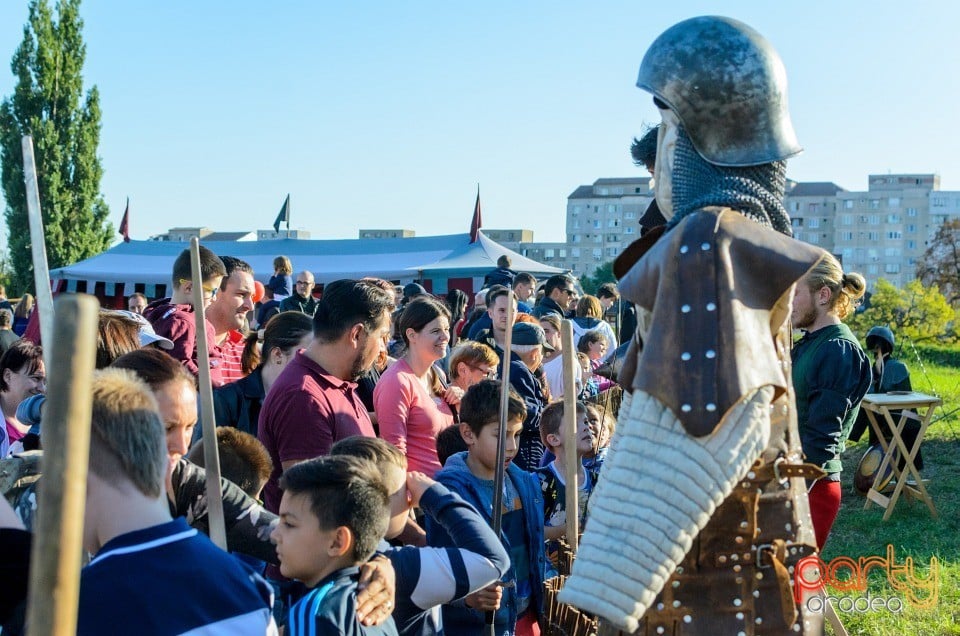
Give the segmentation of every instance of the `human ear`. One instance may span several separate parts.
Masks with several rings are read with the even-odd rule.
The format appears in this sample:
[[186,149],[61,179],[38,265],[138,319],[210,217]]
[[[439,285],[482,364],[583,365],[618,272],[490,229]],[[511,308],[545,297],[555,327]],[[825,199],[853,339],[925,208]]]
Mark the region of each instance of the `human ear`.
[[460,430],[461,435],[464,441],[468,446],[476,443],[476,437],[473,432],[469,425],[462,423],[459,424]]
[[327,553],[329,557],[334,558],[340,557],[348,553],[353,548],[354,538],[352,531],[346,526],[339,526],[336,529],[333,537],[327,549]]

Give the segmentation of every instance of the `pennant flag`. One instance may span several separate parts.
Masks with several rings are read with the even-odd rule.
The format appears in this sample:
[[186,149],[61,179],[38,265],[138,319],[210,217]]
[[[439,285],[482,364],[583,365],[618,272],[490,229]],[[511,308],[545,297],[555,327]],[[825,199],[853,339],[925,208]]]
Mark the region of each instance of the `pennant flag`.
[[479,233],[482,224],[481,217],[481,207],[479,190],[479,186],[470,231],[470,244],[477,242],[479,238]]
[[127,198],[126,208],[121,221],[119,228],[119,232],[123,237],[124,242],[130,242],[129,227],[129,198]]
[[279,232],[281,223],[286,223],[287,230],[289,231],[290,217],[290,195],[288,194],[280,211],[273,225],[275,232]]

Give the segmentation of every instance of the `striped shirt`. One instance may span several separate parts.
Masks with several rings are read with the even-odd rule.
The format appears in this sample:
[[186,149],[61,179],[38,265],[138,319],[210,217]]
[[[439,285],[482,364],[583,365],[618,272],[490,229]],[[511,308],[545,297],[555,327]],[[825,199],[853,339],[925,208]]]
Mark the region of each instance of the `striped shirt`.
[[245,338],[239,331],[230,330],[225,339],[219,346],[222,355],[221,372],[224,384],[229,384],[246,376],[242,368],[242,356],[245,345]]
[[380,626],[363,626],[358,620],[356,614],[356,599],[359,568],[349,567],[334,572],[323,579],[290,609],[286,631],[286,636],[398,636],[392,617]]

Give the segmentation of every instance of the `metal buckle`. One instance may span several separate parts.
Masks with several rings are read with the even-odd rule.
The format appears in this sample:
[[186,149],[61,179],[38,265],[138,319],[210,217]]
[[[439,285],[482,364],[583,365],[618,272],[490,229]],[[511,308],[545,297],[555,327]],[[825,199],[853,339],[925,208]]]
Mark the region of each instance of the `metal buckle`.
[[779,464],[786,462],[786,458],[782,456],[774,460],[773,467],[774,475],[779,484],[783,485],[788,482],[788,478],[781,476],[779,468]]
[[765,565],[762,563],[763,559],[763,551],[767,549],[771,550],[771,558],[775,558],[773,546],[770,542],[756,546],[755,551],[755,565],[758,569],[771,568],[772,564]]

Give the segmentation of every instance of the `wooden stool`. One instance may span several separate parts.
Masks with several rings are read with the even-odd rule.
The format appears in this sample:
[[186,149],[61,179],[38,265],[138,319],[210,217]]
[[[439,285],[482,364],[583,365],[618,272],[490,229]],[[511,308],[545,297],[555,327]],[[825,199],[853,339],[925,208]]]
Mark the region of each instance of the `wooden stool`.
[[[939,518],[936,509],[914,464],[914,460],[936,407],[942,404],[942,400],[936,397],[915,392],[893,392],[882,394],[866,394],[861,404],[885,454],[875,475],[883,475],[889,464],[895,476],[896,482],[892,495],[888,497],[871,487],[867,494],[864,509],[868,509],[873,502],[886,509],[883,520],[888,520],[900,496],[905,492],[925,502],[934,518]],[[914,419],[921,423],[913,448],[907,448],[902,436],[907,419]],[[889,444],[876,416],[881,415],[887,424],[892,438]],[[895,423],[890,409],[901,410],[899,421]],[[897,449],[905,464],[902,471],[895,455]],[[911,474],[916,483],[907,483]],[[913,408],[917,413],[913,413],[908,410]]]

